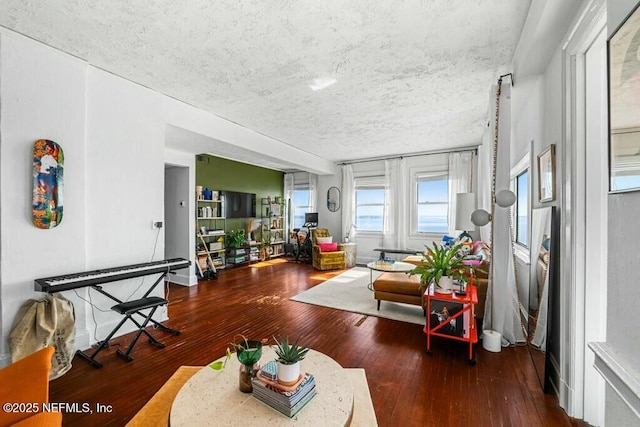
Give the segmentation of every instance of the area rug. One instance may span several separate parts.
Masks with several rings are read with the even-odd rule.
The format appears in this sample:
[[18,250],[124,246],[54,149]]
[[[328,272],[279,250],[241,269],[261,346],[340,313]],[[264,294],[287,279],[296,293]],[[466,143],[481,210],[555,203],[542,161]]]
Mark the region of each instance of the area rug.
[[[373,291],[367,288],[370,281],[370,272],[368,268],[360,267],[354,267],[289,299],[291,300],[357,313],[424,325],[425,319],[422,308],[417,306],[387,301],[382,301],[380,311],[377,310],[377,302],[373,296]],[[373,271],[374,281],[381,273]]]

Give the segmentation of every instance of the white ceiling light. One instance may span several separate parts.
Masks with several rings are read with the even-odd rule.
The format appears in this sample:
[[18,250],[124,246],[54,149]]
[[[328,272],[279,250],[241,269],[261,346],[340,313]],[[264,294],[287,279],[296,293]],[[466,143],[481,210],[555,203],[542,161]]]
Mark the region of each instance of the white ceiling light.
[[322,78],[313,79],[312,83],[308,85],[313,91],[317,91],[328,87],[335,83],[337,80],[333,78],[327,77],[320,77]]

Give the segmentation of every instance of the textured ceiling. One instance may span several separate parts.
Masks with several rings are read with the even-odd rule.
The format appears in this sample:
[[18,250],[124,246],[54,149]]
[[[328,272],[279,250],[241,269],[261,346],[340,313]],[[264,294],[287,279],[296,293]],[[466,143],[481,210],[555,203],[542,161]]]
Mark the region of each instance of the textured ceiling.
[[[320,157],[334,161],[421,152],[479,144],[489,101],[489,89],[500,74],[507,73],[531,0],[450,0],[306,1],[118,0],[1,0],[0,5],[0,25],[81,58],[101,68]],[[315,78],[336,78],[336,84],[314,92],[308,86]]]

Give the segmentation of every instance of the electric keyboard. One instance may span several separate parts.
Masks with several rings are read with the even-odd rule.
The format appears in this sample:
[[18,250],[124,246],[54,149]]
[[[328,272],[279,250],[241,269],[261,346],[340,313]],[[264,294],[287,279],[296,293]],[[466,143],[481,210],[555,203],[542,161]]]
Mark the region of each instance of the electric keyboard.
[[131,265],[119,267],[89,271],[37,279],[34,282],[34,288],[36,291],[52,293],[106,283],[159,273],[173,271],[188,267],[191,261],[181,258],[174,258],[165,260]]

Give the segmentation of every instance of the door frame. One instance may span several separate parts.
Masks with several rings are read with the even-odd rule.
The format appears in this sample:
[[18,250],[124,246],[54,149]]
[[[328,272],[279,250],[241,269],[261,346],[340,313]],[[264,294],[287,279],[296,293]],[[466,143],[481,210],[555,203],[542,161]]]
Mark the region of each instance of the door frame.
[[[561,274],[563,311],[566,315],[561,315],[561,342],[569,343],[561,352],[561,380],[558,392],[560,404],[571,417],[584,418],[586,407],[590,423],[601,426],[604,421],[604,382],[599,382],[594,390],[585,391],[585,381],[588,376],[590,385],[594,371],[593,366],[586,366],[587,333],[590,340],[604,341],[605,336],[593,336],[592,326],[597,324],[597,330],[606,332],[606,300],[594,301],[595,297],[606,293],[606,280],[595,282],[586,277],[587,263],[587,247],[590,239],[586,237],[586,211],[594,206],[593,192],[586,186],[587,115],[586,54],[601,33],[606,30],[607,13],[605,0],[593,0],[583,7],[562,46],[564,98],[564,175],[561,180],[565,183],[561,203]],[[590,264],[597,258],[605,271],[607,265],[606,244],[596,248],[590,248]],[[595,305],[600,308],[586,315],[586,307]],[[606,191],[601,197],[606,204]],[[598,256],[593,256],[593,251],[599,251]],[[607,174],[606,168],[600,173]]]

